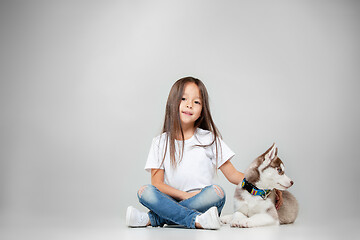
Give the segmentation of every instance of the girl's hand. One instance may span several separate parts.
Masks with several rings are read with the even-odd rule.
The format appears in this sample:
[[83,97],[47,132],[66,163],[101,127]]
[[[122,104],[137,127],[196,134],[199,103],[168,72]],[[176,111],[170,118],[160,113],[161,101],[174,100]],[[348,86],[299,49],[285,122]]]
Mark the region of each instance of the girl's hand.
[[275,206],[278,211],[279,209],[282,205],[283,203],[282,192],[280,190],[276,189],[275,188],[276,198]]
[[186,194],[185,194],[183,199],[181,200],[185,200],[190,198],[198,194],[199,192],[200,194],[200,190],[198,191],[190,192],[186,192]]

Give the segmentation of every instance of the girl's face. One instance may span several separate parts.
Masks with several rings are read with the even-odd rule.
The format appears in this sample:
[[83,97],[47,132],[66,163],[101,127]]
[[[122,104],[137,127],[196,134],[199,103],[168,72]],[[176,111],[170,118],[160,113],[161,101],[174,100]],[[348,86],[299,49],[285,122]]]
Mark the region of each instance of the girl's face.
[[183,128],[190,127],[194,127],[194,124],[196,120],[200,117],[202,110],[202,103],[200,91],[198,87],[195,83],[190,82],[185,85],[184,91],[181,102],[179,107],[179,111],[181,123]]

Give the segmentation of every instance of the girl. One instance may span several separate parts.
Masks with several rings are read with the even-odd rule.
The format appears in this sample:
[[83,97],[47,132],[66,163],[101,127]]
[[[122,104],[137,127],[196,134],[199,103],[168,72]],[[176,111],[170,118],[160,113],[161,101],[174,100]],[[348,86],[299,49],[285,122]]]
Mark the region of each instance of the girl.
[[126,214],[126,223],[128,227],[162,226],[166,224],[171,225],[176,224],[189,228],[220,229],[219,216],[225,202],[225,191],[219,186],[213,184],[213,178],[216,170],[220,169],[227,179],[232,183],[236,185],[243,181],[244,174],[237,171],[230,161],[234,154],[231,150],[223,141],[211,117],[207,91],[203,83],[198,79],[191,77],[185,77],[177,81],[172,87],[167,100],[165,118],[162,134],[153,140],[145,167],[147,171],[151,172],[151,185],[142,186],[138,192],[139,202],[150,210],[147,214],[129,206]]

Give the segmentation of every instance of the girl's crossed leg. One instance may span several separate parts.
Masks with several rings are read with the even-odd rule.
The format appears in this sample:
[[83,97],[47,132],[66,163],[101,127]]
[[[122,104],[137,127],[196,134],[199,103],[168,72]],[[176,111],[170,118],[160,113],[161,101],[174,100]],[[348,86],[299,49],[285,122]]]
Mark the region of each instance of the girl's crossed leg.
[[154,186],[152,185],[144,185],[138,192],[138,197],[140,202],[151,211],[148,214],[150,219],[151,225],[155,227],[158,226],[163,226],[164,224],[173,225],[175,224],[182,225],[188,228],[195,228],[195,220],[197,216],[205,212],[210,208],[216,206],[220,215],[225,202],[225,192],[219,185],[211,185],[204,188],[196,195],[188,199],[182,201],[178,201],[163,193]]

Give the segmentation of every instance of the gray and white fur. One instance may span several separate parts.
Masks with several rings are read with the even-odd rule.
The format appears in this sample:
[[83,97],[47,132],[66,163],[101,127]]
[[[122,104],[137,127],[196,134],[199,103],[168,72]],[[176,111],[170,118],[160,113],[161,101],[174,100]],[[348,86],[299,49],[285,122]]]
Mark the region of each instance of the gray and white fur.
[[[285,175],[285,168],[283,163],[277,155],[277,148],[274,143],[266,152],[254,160],[245,172],[245,178],[256,187],[260,189],[272,189],[268,198],[264,199],[260,196],[255,196],[251,194],[246,190],[241,187],[241,183],[237,186],[234,195],[234,214],[220,217],[223,224],[230,224],[231,227],[255,227],[271,225],[288,224],[292,223],[295,221],[298,214],[298,203],[295,197],[290,192],[284,191],[293,185],[293,181]],[[279,210],[276,210],[275,205],[276,194],[274,188],[282,191],[283,203]]]

